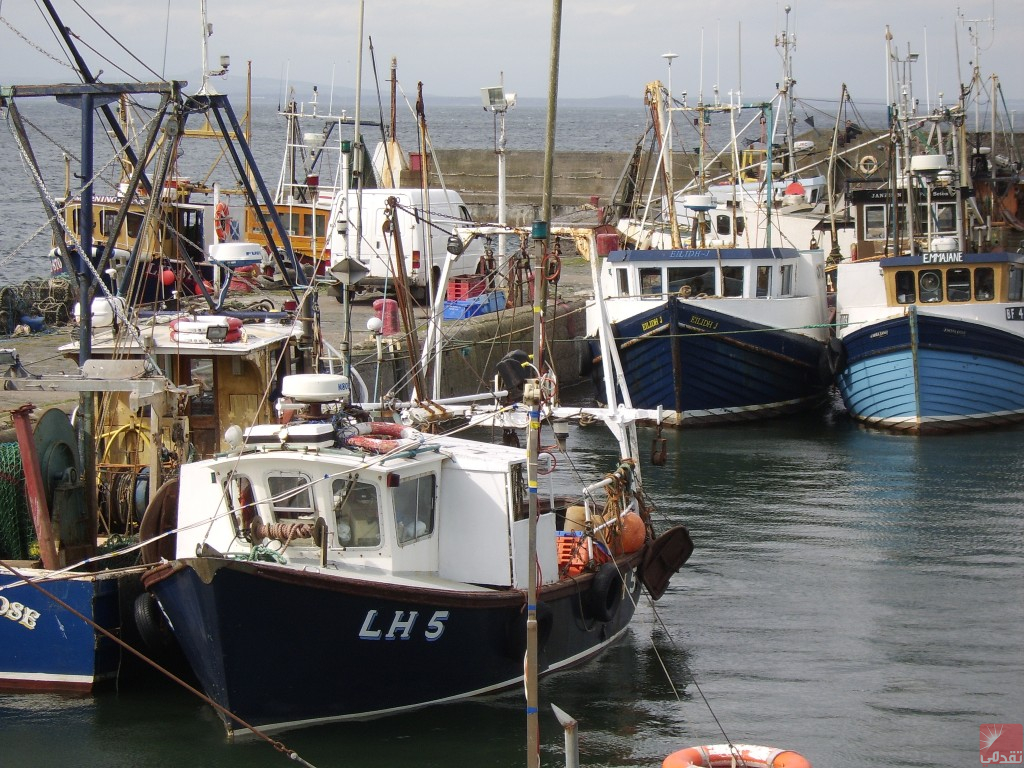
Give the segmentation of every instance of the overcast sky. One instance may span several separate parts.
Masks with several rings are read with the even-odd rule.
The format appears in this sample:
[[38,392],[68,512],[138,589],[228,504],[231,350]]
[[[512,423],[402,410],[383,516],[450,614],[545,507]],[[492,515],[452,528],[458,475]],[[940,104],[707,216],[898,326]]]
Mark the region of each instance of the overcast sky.
[[[645,82],[670,79],[664,53],[678,53],[671,70],[673,92],[710,95],[716,82],[723,97],[740,87],[749,98],[771,96],[783,70],[776,38],[786,27],[785,1],[760,0],[563,0],[559,97],[642,96]],[[1024,36],[1024,0],[790,0],[789,30],[796,42],[792,55],[798,97],[836,100],[844,81],[856,102],[886,99],[886,24],[902,56],[910,50],[921,55],[912,73],[918,98],[944,91],[947,102],[955,99],[960,75],[968,80],[975,49],[967,27],[975,29],[983,74],[998,74],[1007,99],[1024,98],[1020,46]],[[497,85],[503,72],[506,91],[540,99],[547,95],[552,3],[547,0],[365,0],[364,35],[371,41],[380,78],[387,78],[391,56],[397,57],[399,78],[406,93],[413,95],[420,80],[427,95],[477,97],[482,86]],[[308,2],[273,0],[208,0],[211,63],[229,53],[232,63],[228,90],[234,91],[244,77],[246,61],[251,59],[254,77],[316,82],[325,91],[332,84],[355,87],[359,0],[315,0]],[[197,86],[200,67],[200,0],[52,0],[66,23],[85,42],[140,79],[183,78]],[[60,49],[36,7],[42,0],[0,0],[0,83],[5,84],[71,81],[72,73],[49,57],[61,58]],[[83,45],[89,63],[108,83],[130,79]],[[364,51],[364,88],[373,83],[369,43]],[[106,31],[153,70],[149,72],[112,43]],[[106,32],[84,15],[84,6]]]

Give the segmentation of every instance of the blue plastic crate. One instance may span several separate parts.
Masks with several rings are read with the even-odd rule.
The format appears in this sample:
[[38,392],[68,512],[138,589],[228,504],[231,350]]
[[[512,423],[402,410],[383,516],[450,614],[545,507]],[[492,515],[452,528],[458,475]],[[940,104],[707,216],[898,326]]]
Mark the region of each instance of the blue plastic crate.
[[443,319],[448,320],[464,319],[496,312],[505,308],[506,298],[504,291],[493,291],[472,298],[450,301],[445,301]]

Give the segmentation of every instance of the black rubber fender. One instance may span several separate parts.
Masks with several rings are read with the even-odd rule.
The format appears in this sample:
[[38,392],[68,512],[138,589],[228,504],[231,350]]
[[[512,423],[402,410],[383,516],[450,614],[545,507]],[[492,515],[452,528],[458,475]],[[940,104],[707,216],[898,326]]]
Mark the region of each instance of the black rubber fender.
[[615,563],[608,562],[601,565],[594,577],[591,588],[586,597],[585,604],[589,614],[597,620],[606,622],[612,620],[618,611],[623,595],[624,580]]
[[586,338],[578,337],[575,341],[578,365],[578,377],[585,378],[590,376],[594,367],[594,354],[590,339]]
[[163,615],[153,595],[147,592],[143,592],[136,597],[133,608],[133,615],[137,631],[150,652],[162,657],[178,647],[172,631],[166,619]]
[[822,382],[826,384],[831,384],[839,373],[845,368],[847,359],[845,347],[841,341],[834,337],[830,337],[823,349],[819,358],[819,375]]

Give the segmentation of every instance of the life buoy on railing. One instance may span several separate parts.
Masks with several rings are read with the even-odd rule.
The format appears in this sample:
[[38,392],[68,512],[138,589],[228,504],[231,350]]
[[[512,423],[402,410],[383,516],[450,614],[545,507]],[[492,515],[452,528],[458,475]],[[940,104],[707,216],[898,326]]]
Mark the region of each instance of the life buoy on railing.
[[415,429],[391,422],[369,422],[355,425],[356,434],[345,439],[345,446],[356,447],[376,453],[388,453],[399,448],[422,440],[422,433]]
[[227,240],[230,230],[230,210],[228,204],[223,201],[219,201],[215,208],[215,228],[218,239],[223,242]]
[[870,175],[877,169],[878,165],[876,158],[872,155],[864,155],[859,162],[859,168],[862,173],[866,175]]
[[728,768],[732,766],[746,766],[750,768],[811,768],[810,762],[797,752],[756,745],[736,744],[721,744],[692,747],[678,751],[666,757],[662,764],[662,768],[689,768],[693,766],[701,766],[705,768]]
[[[171,340],[181,343],[223,343],[240,341],[243,335],[242,322],[239,318],[215,315],[207,315],[194,318],[182,317],[177,318],[170,323]],[[209,332],[211,327],[220,326],[226,329],[224,339],[210,338]]]
[[560,256],[556,253],[548,253],[543,256],[542,261],[542,273],[547,281],[553,283],[557,283],[560,277],[561,263]]

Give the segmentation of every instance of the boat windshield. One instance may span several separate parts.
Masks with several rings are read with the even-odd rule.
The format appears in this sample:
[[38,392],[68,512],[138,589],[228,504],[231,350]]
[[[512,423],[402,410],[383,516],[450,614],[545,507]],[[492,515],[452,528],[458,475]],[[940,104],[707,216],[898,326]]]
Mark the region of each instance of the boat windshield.
[[373,484],[358,481],[354,482],[344,479],[334,480],[333,488],[334,510],[338,545],[345,547],[378,547],[381,543],[379,500],[377,489]]

